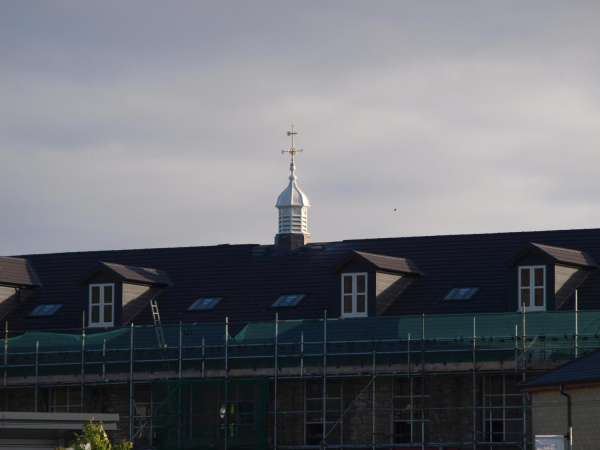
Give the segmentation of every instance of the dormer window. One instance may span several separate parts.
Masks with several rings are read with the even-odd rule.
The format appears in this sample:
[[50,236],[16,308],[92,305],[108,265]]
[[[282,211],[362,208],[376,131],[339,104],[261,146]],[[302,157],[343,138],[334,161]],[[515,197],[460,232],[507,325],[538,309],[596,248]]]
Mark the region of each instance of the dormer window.
[[112,327],[114,324],[114,284],[94,284],[90,286],[89,325],[91,327]]
[[545,272],[546,266],[520,266],[518,274],[519,276],[519,310],[522,311],[524,306],[525,311],[546,311]]
[[354,273],[352,274],[342,274],[342,317],[367,317],[367,273]]

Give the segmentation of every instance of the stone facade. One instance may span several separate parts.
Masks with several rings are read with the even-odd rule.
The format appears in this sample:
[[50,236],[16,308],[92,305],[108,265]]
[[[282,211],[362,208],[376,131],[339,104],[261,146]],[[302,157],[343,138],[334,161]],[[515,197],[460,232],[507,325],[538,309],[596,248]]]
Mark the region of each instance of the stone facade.
[[[571,396],[572,402],[573,450],[584,450],[600,448],[600,407],[600,386],[591,386],[593,387],[564,388],[564,392]],[[550,390],[536,391],[531,392],[533,417],[533,431],[535,435],[565,435],[568,431],[567,398],[559,393],[558,386]]]

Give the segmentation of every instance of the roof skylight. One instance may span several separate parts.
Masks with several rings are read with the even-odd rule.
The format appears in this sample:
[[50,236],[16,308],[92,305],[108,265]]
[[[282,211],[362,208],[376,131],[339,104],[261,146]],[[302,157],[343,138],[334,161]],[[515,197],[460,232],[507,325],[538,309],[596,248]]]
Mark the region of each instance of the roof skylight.
[[40,304],[28,315],[34,317],[46,317],[51,316],[58,312],[64,305],[64,303],[57,304]]
[[190,311],[202,311],[213,310],[225,297],[208,297],[206,298],[199,298],[190,305],[187,310]]
[[482,287],[456,287],[451,289],[451,290],[444,298],[444,300],[471,300],[475,295]]
[[287,307],[294,307],[298,305],[303,299],[307,297],[308,294],[286,294],[279,296],[277,300],[272,304],[272,307],[280,308]]

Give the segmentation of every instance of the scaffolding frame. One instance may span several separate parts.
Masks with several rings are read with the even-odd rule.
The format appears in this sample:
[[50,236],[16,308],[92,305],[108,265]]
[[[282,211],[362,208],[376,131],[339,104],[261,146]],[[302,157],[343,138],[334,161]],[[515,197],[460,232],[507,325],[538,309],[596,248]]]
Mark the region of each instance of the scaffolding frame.
[[[473,336],[447,338],[459,344],[457,352],[472,352],[471,361],[462,363],[456,370],[441,370],[438,362],[428,356],[441,352],[433,344],[440,340],[425,337],[426,315],[422,316],[421,338],[415,340],[408,332],[406,339],[386,340],[371,340],[329,341],[327,331],[328,320],[325,312],[322,322],[322,341],[306,341],[302,330],[299,342],[280,342],[280,318],[275,315],[273,343],[230,345],[229,319],[224,322],[224,343],[207,345],[205,334],[197,345],[184,345],[184,326],[179,324],[176,348],[159,342],[151,347],[135,347],[134,342],[135,330],[153,328],[147,326],[137,327],[132,324],[129,328],[129,346],[110,350],[128,356],[121,359],[109,359],[106,338],[99,350],[86,345],[86,326],[81,329],[81,351],[64,351],[74,357],[66,366],[80,365],[79,380],[60,383],[59,387],[80,386],[80,411],[84,412],[85,386],[125,385],[129,387],[129,415],[121,418],[129,422],[129,437],[131,441],[148,425],[152,437],[153,420],[171,415],[149,413],[144,416],[146,420],[134,434],[136,420],[142,417],[135,413],[135,386],[166,379],[178,381],[178,385],[163,402],[171,401],[174,394],[179,397],[177,414],[178,434],[177,448],[181,448],[182,415],[181,408],[181,384],[184,379],[244,379],[250,370],[271,380],[273,387],[272,408],[267,412],[273,425],[269,438],[269,448],[277,449],[372,448],[403,448],[454,447],[491,448],[509,446],[525,450],[532,445],[528,428],[531,407],[526,394],[522,394],[523,405],[517,408],[522,410],[522,439],[518,441],[493,442],[478,438],[486,436],[486,429],[478,429],[478,423],[485,425],[485,421],[478,420],[478,415],[496,407],[478,406],[478,375],[513,373],[524,381],[529,374],[538,373],[559,362],[548,357],[557,352],[563,352],[570,359],[593,349],[600,348],[600,329],[591,334],[579,334],[579,310],[573,311],[573,333],[527,335],[527,312],[517,313],[522,319],[521,334],[516,324],[513,336],[477,335],[477,315],[473,316]],[[426,442],[425,413],[453,408],[425,407],[424,387],[429,375],[454,375],[472,375],[472,440],[457,442]],[[421,378],[421,442],[394,443],[390,432],[390,442],[378,442],[376,427],[377,412],[394,413],[393,397],[389,408],[376,406],[376,381],[387,377],[410,378]],[[51,352],[40,351],[40,341],[36,341],[32,364],[11,364],[11,357],[29,358],[32,352],[11,352],[8,323],[5,328],[3,368],[3,389],[8,407],[8,390],[30,388],[34,389],[34,410],[38,411],[39,389],[57,388],[57,383],[44,378],[40,372],[50,364],[41,362],[41,357]],[[372,416],[372,442],[329,444],[327,438],[371,386],[371,410],[356,410]],[[279,418],[286,414],[300,414],[304,416],[311,412],[322,413],[322,441],[317,445],[280,445],[279,440]],[[281,380],[322,380],[322,411],[307,411],[305,401],[303,411],[288,411],[279,409],[278,390]],[[366,378],[366,385],[346,408],[335,412],[341,415],[331,429],[327,429],[328,379]],[[514,369],[503,361],[498,368],[482,368],[483,361],[477,358],[479,352],[489,350],[488,343],[494,339],[505,343],[503,347],[494,347],[492,351],[514,353]],[[351,370],[329,363],[333,358],[341,356],[371,358],[369,370],[365,370],[365,364]],[[254,369],[231,369],[232,362],[252,359],[274,360],[272,368]],[[297,346],[300,350],[291,357],[298,359],[293,366],[282,367],[282,351]],[[225,382],[224,448],[227,448],[229,412],[227,386]],[[231,355],[232,349],[245,350],[259,346],[264,355]],[[390,355],[403,357],[406,361],[401,371],[402,364],[387,364],[379,359]],[[34,376],[16,377],[10,375],[10,370],[33,369]],[[149,376],[147,366],[161,363],[166,370]],[[107,370],[110,365],[127,366],[126,378],[121,373]],[[159,354],[160,359],[136,358],[136,352]],[[564,342],[550,347],[535,345],[552,339]],[[315,358],[323,358],[320,367],[306,365],[308,360],[314,362]],[[101,372],[86,373],[86,366],[101,367]],[[323,348],[320,353],[306,352],[306,346]],[[331,347],[347,345],[345,352],[332,352]],[[388,351],[381,350],[390,343],[398,346]],[[535,367],[535,362],[553,363],[540,368]],[[595,345],[582,346],[582,341],[591,339]],[[347,351],[353,346],[361,346],[361,351]],[[220,367],[207,369],[207,365],[216,363]],[[371,344],[372,350],[364,349],[365,344]],[[135,369],[140,363],[146,370]],[[155,411],[165,405],[155,404]]]

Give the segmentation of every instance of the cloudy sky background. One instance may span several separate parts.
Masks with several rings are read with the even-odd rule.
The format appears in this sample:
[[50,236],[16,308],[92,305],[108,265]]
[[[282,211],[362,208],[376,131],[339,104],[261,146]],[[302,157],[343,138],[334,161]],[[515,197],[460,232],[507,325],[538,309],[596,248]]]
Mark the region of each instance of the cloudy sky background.
[[290,145],[285,133],[293,122],[299,132],[297,145],[306,151],[298,157],[298,182],[310,199],[309,228],[314,242],[358,238],[600,227],[600,3],[569,1],[301,1],[179,1],[33,2],[0,0],[0,254],[9,254],[235,243],[271,243],[278,228],[275,201],[287,184],[289,158],[279,152]]

